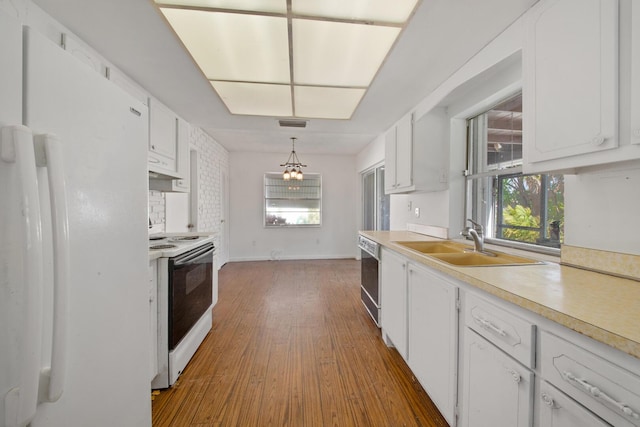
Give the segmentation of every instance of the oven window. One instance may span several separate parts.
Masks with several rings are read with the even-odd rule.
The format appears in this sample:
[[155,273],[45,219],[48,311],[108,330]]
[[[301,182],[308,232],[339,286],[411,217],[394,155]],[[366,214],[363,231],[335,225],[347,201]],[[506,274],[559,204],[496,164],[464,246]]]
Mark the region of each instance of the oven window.
[[212,258],[195,264],[182,265],[174,267],[170,275],[169,328],[169,349],[173,350],[182,339],[202,316],[212,303]]

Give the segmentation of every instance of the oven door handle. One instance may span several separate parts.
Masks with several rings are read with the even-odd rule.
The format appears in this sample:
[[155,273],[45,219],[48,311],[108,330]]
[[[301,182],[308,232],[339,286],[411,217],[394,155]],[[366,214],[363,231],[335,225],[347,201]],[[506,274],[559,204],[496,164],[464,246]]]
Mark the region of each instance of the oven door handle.
[[215,248],[212,244],[206,246],[203,248],[194,250],[194,251],[187,253],[182,256],[175,258],[174,262],[174,266],[178,266],[186,264],[192,263],[200,258],[205,258],[203,257],[208,256],[214,252]]

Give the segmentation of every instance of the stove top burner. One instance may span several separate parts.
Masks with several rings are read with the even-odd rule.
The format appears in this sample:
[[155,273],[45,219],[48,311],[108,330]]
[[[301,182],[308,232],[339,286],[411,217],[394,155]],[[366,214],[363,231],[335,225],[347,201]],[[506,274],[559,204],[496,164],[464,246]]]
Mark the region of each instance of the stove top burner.
[[175,237],[170,240],[174,241],[187,241],[196,240],[200,238],[200,236],[178,236],[180,237]]
[[175,248],[178,246],[171,244],[161,244],[157,245],[154,245],[149,248],[151,249],[168,249]]
[[152,236],[154,237],[149,237],[149,240],[152,241],[162,240],[166,238],[162,236]]

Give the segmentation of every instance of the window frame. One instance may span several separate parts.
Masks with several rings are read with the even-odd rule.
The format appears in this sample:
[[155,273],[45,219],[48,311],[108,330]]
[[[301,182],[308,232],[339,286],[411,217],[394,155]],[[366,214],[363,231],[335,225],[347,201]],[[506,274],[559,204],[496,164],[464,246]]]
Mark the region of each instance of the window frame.
[[[322,177],[321,173],[304,173],[304,179],[301,181],[294,179],[286,181],[282,178],[282,172],[266,172],[263,176],[263,198],[262,205],[263,209],[262,222],[263,228],[267,229],[306,228],[318,228],[322,227],[322,201],[323,197],[322,188],[323,188]],[[281,224],[267,224],[267,205],[269,200],[318,200],[318,212],[319,218],[317,224],[289,224],[285,223]],[[292,198],[288,199],[272,197],[267,197],[267,179],[272,179],[275,178],[280,178],[283,182],[294,183],[307,181],[311,178],[318,179],[319,197],[317,198]]]
[[[523,94],[519,91],[507,95],[496,102],[489,105],[485,105],[473,114],[469,114],[466,119],[467,132],[466,145],[466,169],[464,173],[464,226],[471,225],[467,222],[468,218],[479,220],[485,229],[485,242],[491,244],[550,255],[559,256],[562,249],[538,244],[493,237],[499,235],[499,230],[510,228],[501,223],[502,212],[493,212],[494,206],[503,208],[500,181],[506,179],[519,176],[540,175],[545,176],[541,180],[544,184],[544,191],[539,195],[545,204],[545,212],[541,216],[540,227],[532,230],[540,232],[542,237],[546,236],[546,222],[541,221],[546,217],[546,201],[548,197],[546,182],[549,174],[536,173],[530,174],[523,174],[522,160],[518,162],[510,161],[503,163],[504,167],[500,169],[499,163],[493,168],[476,172],[474,162],[479,163],[476,157],[482,158],[486,164],[486,153],[478,151],[486,151],[486,147],[481,147],[470,121],[477,119],[501,104]],[[484,208],[479,200],[491,200],[491,206]],[[494,196],[493,191],[498,191]],[[482,180],[488,180],[484,184]]]

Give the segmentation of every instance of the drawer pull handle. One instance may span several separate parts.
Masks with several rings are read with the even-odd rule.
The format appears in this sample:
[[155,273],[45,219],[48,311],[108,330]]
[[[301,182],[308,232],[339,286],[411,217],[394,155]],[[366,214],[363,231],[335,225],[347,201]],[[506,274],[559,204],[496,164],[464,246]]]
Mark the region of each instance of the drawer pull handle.
[[483,328],[493,332],[499,335],[499,336],[506,337],[507,333],[502,329],[498,327],[489,321],[486,320],[480,317],[475,317],[474,315],[474,318]]
[[541,396],[541,400],[548,406],[552,408],[555,408],[555,403],[552,397],[545,393],[542,393]]
[[571,373],[566,371],[562,374],[567,380],[575,384],[580,388],[594,397],[603,401],[616,408],[625,415],[636,420],[640,419],[640,415],[632,410],[627,404],[617,401],[603,392],[597,387],[590,384],[586,381],[577,377]]

